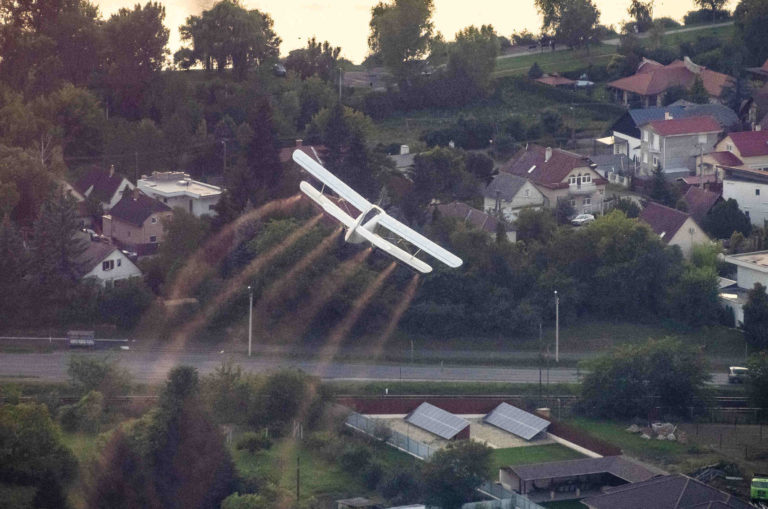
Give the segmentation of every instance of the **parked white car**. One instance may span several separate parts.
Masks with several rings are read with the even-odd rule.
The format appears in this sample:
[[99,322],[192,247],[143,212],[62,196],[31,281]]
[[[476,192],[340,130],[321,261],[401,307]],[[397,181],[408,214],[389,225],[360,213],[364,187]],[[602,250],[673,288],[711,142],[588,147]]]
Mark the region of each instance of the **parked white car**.
[[595,219],[594,215],[590,214],[580,214],[571,219],[571,223],[575,226],[579,226],[587,224],[593,222]]

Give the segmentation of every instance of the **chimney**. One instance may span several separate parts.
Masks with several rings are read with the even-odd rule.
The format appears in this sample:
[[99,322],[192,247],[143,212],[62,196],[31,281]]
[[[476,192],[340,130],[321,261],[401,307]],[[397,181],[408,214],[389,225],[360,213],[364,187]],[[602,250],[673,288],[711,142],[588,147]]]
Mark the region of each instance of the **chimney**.
[[114,165],[110,165],[109,174],[109,175],[111,178],[114,174]]
[[673,119],[672,113],[667,111],[666,113],[665,111],[665,120],[669,120]]
[[405,155],[409,154],[409,146],[407,145],[401,145],[400,148],[400,155]]
[[296,139],[296,142],[295,147],[297,148],[302,147],[303,143],[303,139]]
[[547,147],[545,151],[545,163],[549,161],[551,159],[552,155],[552,149],[551,147]]

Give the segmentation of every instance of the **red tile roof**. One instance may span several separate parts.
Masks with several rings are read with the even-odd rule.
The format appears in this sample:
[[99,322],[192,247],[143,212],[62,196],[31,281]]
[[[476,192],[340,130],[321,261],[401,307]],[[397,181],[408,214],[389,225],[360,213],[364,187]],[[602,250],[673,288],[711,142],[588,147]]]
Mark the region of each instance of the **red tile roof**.
[[662,239],[666,244],[674,236],[690,216],[686,213],[654,202],[649,202],[639,215],[639,219],[648,224],[656,234],[660,235]]
[[522,150],[500,168],[499,171],[506,172],[529,179],[537,184],[552,188],[563,184],[568,175],[574,168],[589,167],[594,163],[587,157],[560,149],[553,149],[549,160],[545,161],[547,148],[532,144]]
[[729,136],[740,153],[742,157],[752,157],[768,155],[768,131],[759,131],[731,132]]
[[683,198],[688,206],[688,212],[695,221],[700,224],[711,209],[722,196],[718,193],[710,192],[697,187],[690,187]]
[[665,66],[649,64],[645,61],[636,74],[608,83],[608,86],[635,93],[644,96],[655,95],[665,91],[669,88],[675,86],[681,86],[689,89],[694,83],[696,76],[700,77],[705,88],[711,96],[720,97],[724,88],[731,78],[727,75],[710,70],[692,63],[677,60]]
[[717,121],[712,116],[701,116],[697,117],[693,117],[674,119],[653,121],[646,124],[655,130],[657,133],[663,136],[670,136],[702,133],[721,132],[722,129]]
[[744,163],[739,158],[732,153],[727,151],[718,151],[716,152],[711,152],[707,155],[714,159],[718,164],[726,166],[740,166]]

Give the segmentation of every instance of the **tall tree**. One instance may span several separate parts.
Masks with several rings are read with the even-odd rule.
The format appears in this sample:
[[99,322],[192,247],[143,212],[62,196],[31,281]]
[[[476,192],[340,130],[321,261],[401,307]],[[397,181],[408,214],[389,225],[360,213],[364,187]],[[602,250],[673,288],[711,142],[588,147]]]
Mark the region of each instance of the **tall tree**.
[[747,298],[747,303],[743,305],[744,319],[743,328],[747,342],[754,348],[758,350],[765,350],[768,346],[768,294],[766,294],[766,287],[759,283],[755,283],[754,287],[748,291]]
[[768,0],[740,0],[734,11],[734,18],[736,30],[736,40],[748,51],[749,57],[747,64],[756,65],[762,65],[768,58],[768,30],[764,30],[768,23]]
[[644,32],[653,24],[653,8],[654,0],[650,0],[646,2],[639,0],[632,0],[628,9],[629,15],[633,17],[635,21],[635,25],[639,32]]
[[29,267],[29,254],[18,231],[8,217],[0,218],[0,289],[0,315],[6,317],[9,323],[15,322],[27,306],[26,295],[28,288],[24,281],[24,277]]
[[369,46],[373,53],[379,53],[384,63],[393,73],[398,80],[405,81],[414,75],[418,70],[419,61],[425,57],[429,48],[429,44],[433,29],[431,18],[433,11],[433,0],[393,0],[389,3],[379,2],[372,10],[372,16],[369,24],[371,32],[368,40]]
[[710,235],[714,238],[721,239],[730,238],[733,233],[737,231],[746,237],[750,234],[752,227],[750,220],[739,207],[738,203],[735,199],[731,198],[717,203],[705,217],[701,226]]
[[285,66],[287,70],[293,70],[303,79],[316,75],[326,81],[330,81],[336,78],[337,74],[338,63],[341,47],[334,47],[327,41],[318,44],[314,36],[308,40],[306,48],[292,50],[288,55],[285,61]]
[[215,64],[220,73],[231,64],[237,77],[242,79],[250,67],[260,65],[277,57],[281,40],[273,30],[273,21],[269,15],[256,10],[246,10],[235,0],[222,0],[214,5],[211,9],[204,11],[201,16],[190,16],[185,24],[180,28],[182,41],[191,42],[192,48],[184,48],[174,55],[174,60],[187,69],[196,62],[201,62],[207,70],[211,70]]
[[111,105],[128,118],[139,118],[141,113],[140,108],[152,79],[162,68],[168,53],[167,47],[169,31],[164,25],[165,15],[165,7],[159,3],[149,1],[143,6],[136,4],[133,9],[122,8],[104,24],[105,50],[105,83],[108,95],[115,94],[109,99]]
[[496,33],[491,25],[484,25],[480,28],[470,26],[457,33],[455,43],[450,46],[448,62],[448,73],[459,82],[455,85],[465,93],[485,95],[489,88],[491,75],[494,70],[500,46]]
[[535,0],[536,5],[543,18],[542,31],[554,35],[556,41],[566,44],[571,48],[586,46],[593,42],[600,17],[600,13],[591,0]]
[[704,9],[708,9],[712,12],[713,20],[713,24],[716,19],[716,15],[718,10],[722,9],[725,4],[726,4],[726,0],[694,0],[695,4]]
[[18,225],[24,227],[31,226],[38,215],[41,207],[46,198],[53,190],[55,186],[53,173],[49,172],[40,158],[39,153],[35,154],[30,150],[26,151],[16,148],[9,148],[0,144],[0,196],[6,197],[8,201],[0,201],[0,208],[5,212],[10,214],[10,218]]

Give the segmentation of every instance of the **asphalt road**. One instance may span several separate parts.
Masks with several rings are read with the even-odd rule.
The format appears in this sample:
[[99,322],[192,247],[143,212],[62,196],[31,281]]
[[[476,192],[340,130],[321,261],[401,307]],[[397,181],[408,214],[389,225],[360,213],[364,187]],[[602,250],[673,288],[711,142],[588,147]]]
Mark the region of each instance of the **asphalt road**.
[[[212,373],[223,361],[231,360],[242,367],[244,371],[260,373],[272,371],[282,368],[297,368],[326,380],[395,381],[460,381],[483,382],[533,383],[539,382],[539,370],[535,368],[511,368],[465,365],[424,365],[348,362],[268,358],[251,358],[238,354],[196,353],[152,351],[112,351],[107,354],[132,374],[137,383],[158,383],[163,381],[170,369],[178,365],[189,365],[198,369],[201,374]],[[104,357],[105,352],[77,353],[66,351],[57,351],[50,353],[0,353],[0,378],[29,379],[44,381],[67,381],[67,361],[71,355]],[[552,368],[549,372],[549,383],[572,383],[578,381],[579,373],[575,368]],[[724,373],[713,373],[713,384],[726,384],[728,376]],[[546,370],[542,374],[546,382]]]

